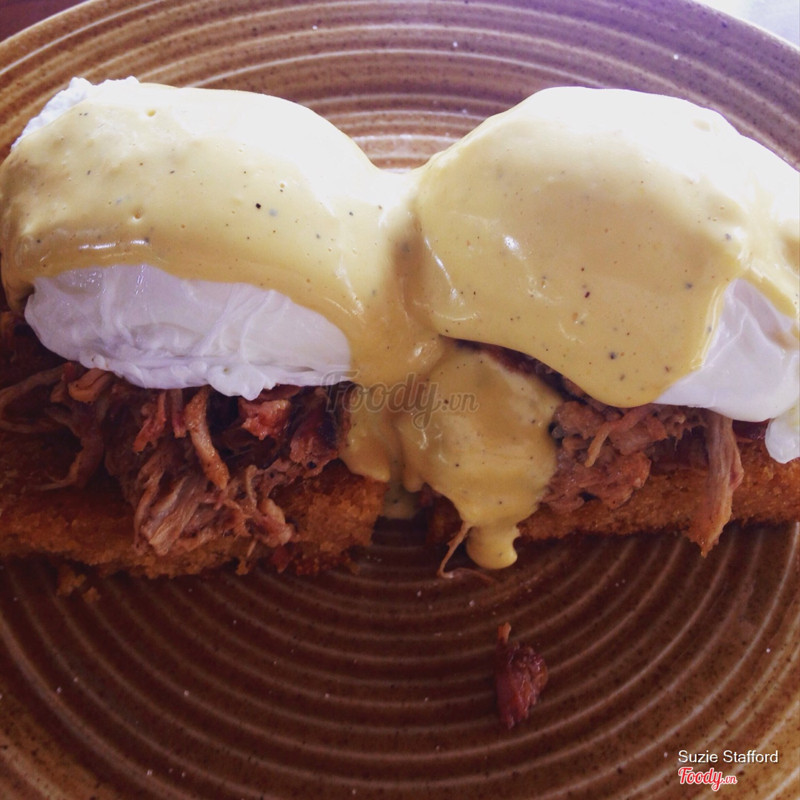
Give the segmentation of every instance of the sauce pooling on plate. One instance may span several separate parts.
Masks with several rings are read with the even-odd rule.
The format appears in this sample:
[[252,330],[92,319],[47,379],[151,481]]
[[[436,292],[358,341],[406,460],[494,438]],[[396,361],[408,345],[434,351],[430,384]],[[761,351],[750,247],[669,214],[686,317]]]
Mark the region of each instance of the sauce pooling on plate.
[[[321,338],[343,334],[339,355],[355,384],[351,429],[342,457],[352,471],[416,491],[425,483],[452,500],[469,531],[468,550],[477,563],[494,568],[513,562],[517,523],[534,512],[555,469],[555,448],[547,430],[561,398],[539,378],[511,371],[484,350],[458,344],[462,341],[500,345],[540,360],[604,403],[626,407],[647,403],[726,359],[718,354],[727,296],[743,281],[760,301],[756,338],[733,350],[743,370],[776,360],[764,393],[776,399],[768,416],[792,420],[798,358],[798,173],[773,154],[739,134],[718,115],[680,100],[619,90],[547,89],[487,122],[426,164],[403,175],[377,169],[349,138],[314,113],[284,100],[241,92],[179,89],[129,81],[91,86],[84,98],[20,139],[0,171],[3,280],[10,302],[20,310],[33,292],[27,317],[43,341],[58,352],[59,330],[48,331],[48,314],[36,312],[38,297],[68,298],[72,338],[114,351],[116,334],[95,319],[103,297],[114,297],[112,270],[127,269],[179,279],[175,307],[183,292],[214,291],[221,285],[241,285],[256,298],[275,291],[289,304],[278,325],[292,326],[292,309],[313,313],[302,322]],[[135,375],[146,375],[150,355],[173,359],[176,386],[189,358],[203,361],[203,351],[183,349],[167,302],[160,304],[157,316],[126,336],[139,348]],[[724,403],[705,401],[702,386],[682,402],[726,411]],[[149,304],[147,292],[134,290],[125,305]],[[764,404],[755,401],[748,419],[765,419]],[[215,339],[225,340],[225,316],[215,324]],[[97,366],[87,344],[80,360]]]

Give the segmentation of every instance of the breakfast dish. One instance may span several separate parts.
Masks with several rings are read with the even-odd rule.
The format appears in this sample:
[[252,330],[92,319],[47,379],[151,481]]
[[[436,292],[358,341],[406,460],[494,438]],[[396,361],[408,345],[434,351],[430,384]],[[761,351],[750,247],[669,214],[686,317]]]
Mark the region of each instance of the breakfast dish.
[[[671,536],[573,537],[521,546],[517,563],[478,580],[459,551],[448,564],[456,580],[435,577],[443,550],[426,546],[419,526],[401,521],[378,524],[370,548],[355,551],[350,569],[327,570],[310,580],[266,569],[163,581],[74,576],[71,596],[58,596],[49,563],[33,557],[0,566],[0,788],[13,800],[46,794],[75,798],[159,797],[286,798],[324,793],[331,798],[518,798],[541,797],[678,798],[691,793],[678,774],[680,753],[779,754],[779,761],[721,765],[739,799],[798,794],[791,753],[797,748],[797,536],[793,528],[731,527],[704,559],[687,539]],[[416,167],[491,117],[547,85],[621,86],[682,97],[723,112],[736,128],[798,166],[794,118],[797,54],[768,36],[688,2],[486,2],[278,4],[252,2],[91,0],[83,6],[0,46],[3,158],[29,119],[76,74],[95,82],[132,75],[157,83],[243,89],[288,97],[310,107],[351,135],[376,163],[393,170]],[[546,660],[551,677],[528,722],[507,732],[498,725],[490,676],[499,623],[508,620],[513,641],[529,642]],[[75,526],[89,506],[73,489]],[[36,480],[64,477],[67,461]]]
[[[439,531],[443,514],[457,517],[448,552],[463,542],[478,565],[497,569],[515,562],[514,540],[588,529],[612,533],[681,528],[707,554],[731,518],[777,523],[800,519],[800,336],[797,323],[800,262],[800,174],[714,113],[679,99],[626,90],[549,88],[492,118],[414,171],[378,170],[350,138],[301,105],[257,93],[174,88],[130,79],[94,84],[76,78],[26,126],[0,170],[0,244],[3,284],[11,310],[4,315],[6,364],[26,363],[31,373],[0,393],[0,421],[9,434],[72,432],[80,446],[65,476],[43,488],[82,490],[103,466],[132,510],[131,554],[103,565],[109,549],[101,532],[61,553],[86,563],[168,574],[202,569],[218,558],[237,557],[243,567],[267,553],[275,566],[317,571],[344,558],[352,545],[368,543],[378,515],[430,507]],[[50,551],[5,491],[6,550]],[[65,363],[38,370],[18,349],[30,331]],[[49,519],[45,540],[72,527],[63,519]],[[733,512],[736,489],[745,481],[744,501]],[[666,500],[675,485],[682,500]],[[587,505],[579,524],[570,516]]]

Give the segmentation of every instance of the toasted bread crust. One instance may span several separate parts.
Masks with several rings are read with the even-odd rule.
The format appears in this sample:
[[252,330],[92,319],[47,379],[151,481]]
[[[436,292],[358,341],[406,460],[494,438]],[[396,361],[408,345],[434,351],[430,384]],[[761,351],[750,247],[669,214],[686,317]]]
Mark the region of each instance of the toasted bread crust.
[[[251,539],[223,536],[194,549],[181,549],[159,557],[152,549],[134,547],[132,513],[112,481],[102,473],[84,489],[68,488],[46,493],[35,488],[45,481],[48,472],[69,465],[70,443],[66,436],[35,437],[0,434],[0,557],[38,555],[88,564],[104,574],[119,571],[150,577],[196,574],[234,562],[241,570],[258,561],[270,560],[278,570],[288,566],[300,573],[314,573],[343,562],[354,546],[367,546],[380,512],[385,488],[382,484],[350,474],[340,461],[333,462],[320,475],[280,489],[274,498],[298,529],[298,541],[277,552]],[[610,509],[593,499],[572,513],[558,514],[544,507],[521,524],[522,539],[553,539],[573,533],[624,535],[640,532],[684,532],[705,491],[705,472],[694,467],[654,475],[620,508]],[[739,522],[773,524],[795,522],[800,518],[800,459],[783,465],[772,461],[760,441],[741,445],[744,480],[734,496],[733,519]],[[427,519],[431,543],[447,541],[458,530],[459,518],[449,501],[437,499]]]
[[153,549],[134,546],[132,511],[111,479],[101,472],[85,489],[71,488],[43,492],[36,488],[68,468],[73,447],[67,436],[35,437],[0,433],[0,557],[39,555],[78,562],[96,568],[101,574],[122,571],[149,577],[196,574],[234,562],[241,570],[256,562],[270,558],[279,570],[291,565],[297,572],[316,572],[342,562],[351,548],[368,544],[383,501],[384,485],[350,474],[340,462],[333,462],[318,476],[281,488],[275,499],[298,530],[298,540],[279,553],[251,539],[226,535],[198,547],[174,549],[166,556],[158,556]]

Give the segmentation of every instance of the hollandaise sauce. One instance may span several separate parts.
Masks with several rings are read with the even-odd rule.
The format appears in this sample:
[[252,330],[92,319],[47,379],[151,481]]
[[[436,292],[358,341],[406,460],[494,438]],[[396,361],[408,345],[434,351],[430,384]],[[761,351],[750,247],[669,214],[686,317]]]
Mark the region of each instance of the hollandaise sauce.
[[735,280],[747,280],[784,315],[798,314],[798,172],[737,132],[718,115],[679,100],[624,92],[572,89],[543,91],[484,124],[426,164],[402,175],[376,168],[350,138],[311,111],[284,100],[241,92],[197,90],[138,84],[117,92],[111,82],[19,141],[0,171],[0,236],[4,285],[11,305],[21,310],[36,281],[74,270],[145,264],[179,278],[242,283],[279,292],[301,307],[314,310],[343,332],[350,346],[352,379],[351,428],[342,457],[350,469],[412,494],[426,484],[452,501],[469,531],[468,552],[483,567],[501,567],[513,562],[517,524],[534,512],[556,468],[556,451],[548,429],[561,397],[539,378],[509,369],[472,342],[499,345],[539,359],[603,403],[627,407],[651,402],[679,379],[702,366],[718,324],[724,292]]

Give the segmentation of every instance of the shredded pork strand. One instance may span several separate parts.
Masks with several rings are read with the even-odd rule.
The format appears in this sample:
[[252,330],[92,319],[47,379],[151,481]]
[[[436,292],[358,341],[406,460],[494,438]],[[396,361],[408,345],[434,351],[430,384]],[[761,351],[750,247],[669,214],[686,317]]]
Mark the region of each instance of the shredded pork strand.
[[466,539],[469,532],[469,525],[463,521],[458,531],[448,542],[448,548],[438,568],[437,573],[437,577],[451,579],[456,576],[456,571],[452,570],[447,570],[447,566],[458,548]]
[[[603,422],[594,435],[588,448],[584,465],[589,467],[593,466],[600,454],[603,446],[609,438],[617,439],[633,430],[638,425],[652,414],[652,407],[645,405],[631,409],[625,413],[620,414],[616,419],[608,419]],[[648,437],[648,443],[653,440]],[[629,449],[629,452],[634,452],[634,449]],[[619,449],[624,453],[624,448]]]
[[67,384],[66,388],[69,395],[72,399],[82,403],[94,403],[99,399],[115,380],[115,376],[111,373],[97,368],[92,368],[74,380]]
[[50,432],[62,426],[46,414],[36,414],[29,420],[15,418],[10,411],[10,407],[16,402],[28,397],[35,391],[43,387],[52,387],[59,383],[63,376],[63,367],[59,366],[51,369],[38,372],[15,384],[0,390],[0,429],[14,433],[29,434]]
[[8,310],[2,310],[0,313],[0,350],[11,352],[13,343],[16,326],[22,323],[22,317]]
[[230,479],[230,473],[213,442],[209,428],[208,413],[208,402],[212,389],[206,385],[199,390],[186,406],[184,417],[188,432],[204,473],[210,482],[220,490],[224,490],[227,486]]
[[699,508],[694,513],[686,536],[699,545],[705,556],[716,543],[724,527],[731,518],[733,493],[743,480],[743,472],[739,449],[731,420],[717,414],[706,413],[705,437],[708,460],[708,472],[705,492]]

